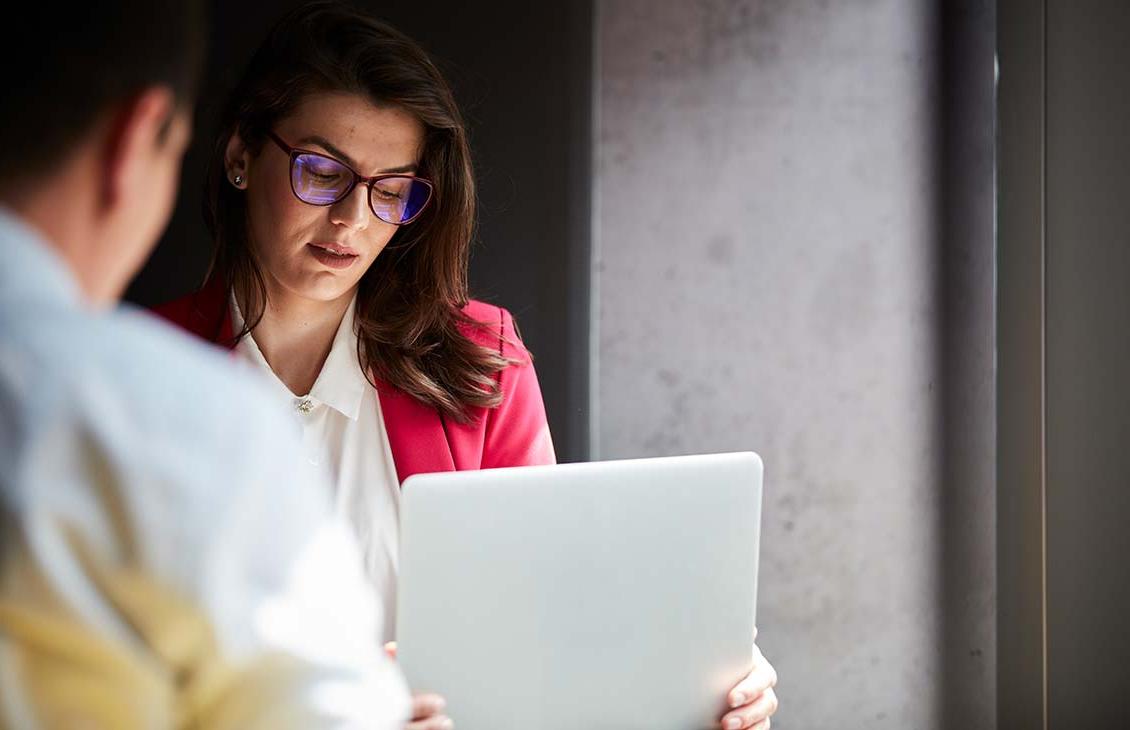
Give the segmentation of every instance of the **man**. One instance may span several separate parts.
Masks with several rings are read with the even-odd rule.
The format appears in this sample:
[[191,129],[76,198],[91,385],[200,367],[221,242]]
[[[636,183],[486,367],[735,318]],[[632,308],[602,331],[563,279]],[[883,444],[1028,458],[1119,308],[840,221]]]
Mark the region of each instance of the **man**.
[[348,528],[335,520],[323,482],[295,458],[286,415],[274,411],[271,399],[220,355],[196,345],[142,315],[113,306],[167,223],[190,130],[193,89],[201,62],[201,19],[195,5],[174,0],[127,0],[58,8],[30,5],[24,18],[5,17],[3,112],[0,133],[0,728],[222,728],[403,727],[409,703],[403,681],[375,641],[379,608],[365,584]]

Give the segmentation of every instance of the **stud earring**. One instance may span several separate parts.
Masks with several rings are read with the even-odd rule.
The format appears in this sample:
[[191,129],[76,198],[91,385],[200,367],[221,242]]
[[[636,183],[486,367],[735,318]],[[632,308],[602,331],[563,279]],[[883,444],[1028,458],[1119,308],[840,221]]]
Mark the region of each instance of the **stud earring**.
[[243,177],[237,173],[233,179],[233,184],[237,187],[241,187],[243,183]]

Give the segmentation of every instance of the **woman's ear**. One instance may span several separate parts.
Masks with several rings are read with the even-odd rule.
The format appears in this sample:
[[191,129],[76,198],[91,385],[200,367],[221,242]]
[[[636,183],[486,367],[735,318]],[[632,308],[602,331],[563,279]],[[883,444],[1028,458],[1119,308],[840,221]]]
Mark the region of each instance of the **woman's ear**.
[[228,181],[236,188],[243,189],[247,188],[248,172],[250,165],[250,154],[245,143],[238,132],[233,132],[228,142],[225,152],[225,170]]

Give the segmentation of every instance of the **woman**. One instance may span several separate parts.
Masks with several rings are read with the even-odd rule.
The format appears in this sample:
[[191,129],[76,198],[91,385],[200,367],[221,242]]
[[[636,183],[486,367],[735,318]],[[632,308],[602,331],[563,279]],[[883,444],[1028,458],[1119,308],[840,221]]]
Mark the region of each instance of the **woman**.
[[[206,184],[206,218],[216,246],[213,267],[201,291],[157,309],[169,320],[210,341],[231,347],[239,358],[262,370],[301,422],[307,457],[326,466],[336,486],[336,498],[359,534],[369,575],[386,607],[385,640],[393,638],[399,484],[413,473],[552,463],[555,458],[533,364],[505,310],[467,298],[467,264],[475,212],[474,184],[465,130],[449,88],[426,54],[410,39],[374,19],[337,4],[313,3],[290,14],[277,25],[256,54],[226,109]],[[752,673],[729,697],[734,710],[723,719],[723,727],[766,727],[776,705],[773,668],[759,654]],[[412,730],[451,727],[439,697],[422,693],[415,698]]]

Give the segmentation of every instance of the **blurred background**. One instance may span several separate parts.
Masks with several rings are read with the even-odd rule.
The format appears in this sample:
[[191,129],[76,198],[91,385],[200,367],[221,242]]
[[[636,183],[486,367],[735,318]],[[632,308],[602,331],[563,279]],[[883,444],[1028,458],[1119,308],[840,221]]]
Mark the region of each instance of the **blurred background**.
[[[1130,727],[1127,693],[1130,526],[1128,279],[1128,109],[1130,3],[1093,0],[599,0],[469,3],[391,0],[359,3],[421,41],[451,81],[469,123],[480,188],[481,224],[472,262],[472,293],[512,309],[535,356],[559,456],[570,461],[749,449],[766,460],[758,641],[781,675],[775,728]],[[179,296],[200,285],[211,252],[200,214],[202,175],[222,99],[273,21],[296,2],[248,0],[215,4],[209,68],[173,225],[128,297],[147,306]]]

